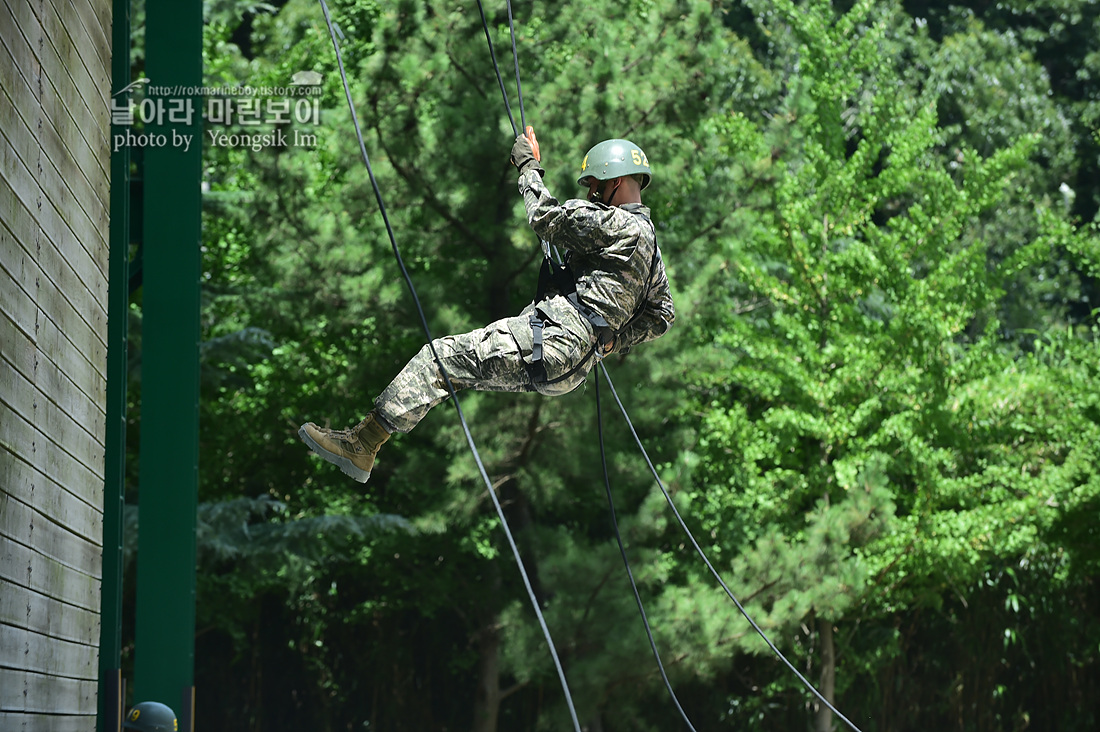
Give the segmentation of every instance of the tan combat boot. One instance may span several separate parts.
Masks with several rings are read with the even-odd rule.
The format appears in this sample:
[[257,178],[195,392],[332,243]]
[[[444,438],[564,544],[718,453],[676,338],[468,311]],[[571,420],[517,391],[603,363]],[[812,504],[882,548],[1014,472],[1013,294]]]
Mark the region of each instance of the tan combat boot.
[[389,432],[378,422],[373,412],[355,427],[344,430],[330,430],[308,422],[299,429],[299,437],[318,455],[323,459],[338,466],[343,472],[359,482],[364,483],[369,479],[376,455],[381,446],[390,436]]

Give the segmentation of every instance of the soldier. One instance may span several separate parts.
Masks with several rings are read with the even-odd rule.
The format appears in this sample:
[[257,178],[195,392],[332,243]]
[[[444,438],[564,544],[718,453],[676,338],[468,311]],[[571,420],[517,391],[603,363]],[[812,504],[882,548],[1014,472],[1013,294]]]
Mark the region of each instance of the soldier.
[[[618,138],[596,144],[583,159],[578,184],[588,188],[587,200],[572,199],[560,204],[545,187],[537,140],[531,127],[515,140],[510,161],[519,169],[519,185],[530,226],[544,243],[567,250],[566,266],[553,269],[545,262],[537,298],[519,316],[503,319],[466,334],[439,338],[432,344],[456,392],[465,389],[507,392],[535,391],[550,396],[566,394],[582,384],[596,359],[663,335],[674,321],[674,308],[649,209],[641,203],[640,193],[652,179],[647,157],[637,145]],[[299,429],[300,438],[321,457],[361,483],[368,481],[378,450],[393,432],[409,433],[431,408],[450,396],[438,363],[426,344],[375,401],[374,409],[361,423],[347,430],[330,430],[308,422]]]

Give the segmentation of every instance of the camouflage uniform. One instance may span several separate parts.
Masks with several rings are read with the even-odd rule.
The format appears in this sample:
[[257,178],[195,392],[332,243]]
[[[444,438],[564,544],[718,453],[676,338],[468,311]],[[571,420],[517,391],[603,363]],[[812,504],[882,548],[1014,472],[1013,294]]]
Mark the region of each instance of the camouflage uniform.
[[[657,338],[668,330],[675,315],[665,268],[659,252],[648,208],[638,203],[615,207],[579,200],[557,201],[546,188],[538,171],[530,170],[520,175],[519,184],[531,227],[542,240],[567,251],[567,260],[574,274],[579,297],[617,332],[613,351],[624,352],[636,344]],[[518,316],[506,318],[466,334],[436,339],[433,344],[455,389],[510,392],[535,391],[549,395],[566,394],[582,384],[595,361],[588,356],[598,340],[594,328],[564,297],[556,294],[528,307]],[[426,344],[375,401],[375,410],[389,428],[408,433],[431,408],[450,396],[441,372]],[[557,383],[532,383],[526,366],[531,362],[533,338],[529,315],[536,306],[544,319],[543,363],[550,381],[585,362],[573,375]]]

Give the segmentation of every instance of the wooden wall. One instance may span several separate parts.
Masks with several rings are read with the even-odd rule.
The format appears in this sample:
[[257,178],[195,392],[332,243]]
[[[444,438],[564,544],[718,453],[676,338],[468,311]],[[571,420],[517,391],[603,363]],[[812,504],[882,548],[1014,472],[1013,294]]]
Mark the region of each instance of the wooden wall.
[[0,0],[0,730],[94,730],[97,692],[105,422],[109,182],[111,1],[107,0]]

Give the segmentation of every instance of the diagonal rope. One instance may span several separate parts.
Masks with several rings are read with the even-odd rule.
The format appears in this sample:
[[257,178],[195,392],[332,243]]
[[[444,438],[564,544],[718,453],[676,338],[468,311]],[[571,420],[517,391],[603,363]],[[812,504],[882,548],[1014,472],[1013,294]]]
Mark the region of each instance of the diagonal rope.
[[733,603],[775,654],[820,701],[856,732],[862,731],[838,710],[804,677],[776,646],[750,615],[734,595],[708,558],[687,526],[660,478],[633,425],[625,408],[616,391],[606,368],[601,360],[600,365],[609,387],[646,462],[676,519],[698,553]]
[[575,732],[582,732],[566,679],[559,657],[516,544],[499,501],[472,437],[453,385],[433,344],[433,338],[417,293],[403,261],[388,216],[380,190],[372,169],[353,101],[334,27],[326,0],[319,0],[322,8],[336,54],[337,62],[362,158],[365,164],[396,260],[411,293],[434,359],[439,367],[455,407],[468,444],[497,513],[518,567],[529,598],[551,653],[574,726]]
[[[549,648],[564,691],[575,730],[580,732],[580,726],[560,661],[502,509],[474,443],[453,386],[432,343],[432,336],[417,294],[401,257],[365,147],[351,95],[329,11],[325,0],[320,0],[335,50],[344,88],[360,148],[386,227],[396,259],[412,295],[433,355],[440,369],[455,406],[468,443],[498,514]],[[859,728],[830,703],[791,663],[773,643],[733,594],[701,548],[680,514],[651,461],[612,382],[606,367],[601,360],[600,365],[613,395],[649,468],[681,527],[706,565],[741,613],[774,653],[796,676],[813,695],[856,732],[861,732]],[[597,404],[602,462],[610,507],[617,540],[644,624],[663,679],[677,707],[690,729],[694,730],[672,689],[659,656],[619,533],[607,470],[600,411],[599,383],[597,375]],[[477,1],[487,41],[513,133],[518,134],[495,54],[481,1]],[[507,7],[522,129],[526,130],[526,125],[511,2],[507,0]]]
[[597,422],[602,468],[613,528],[617,542],[650,645],[665,685],[676,707],[687,726],[692,732],[696,731],[674,692],[661,659],[627,555],[619,528],[610,483],[604,439],[599,377],[595,378],[596,394]]
[[[683,520],[653,466],[635,430],[624,405],[620,401],[605,365],[599,362],[613,394],[648,465],[679,523],[710,570],[739,610],[776,655],[815,696],[856,732],[862,732],[818,692],[816,688],[791,664],[743,607],[710,562]],[[598,374],[596,384],[596,397],[601,456],[609,505],[617,540],[627,573],[630,580],[648,638],[664,682],[678,710],[690,729],[694,729],[673,690],[663,667],[620,535],[608,477],[602,429],[601,406]],[[506,0],[521,118],[522,129],[526,130],[523,107],[518,58],[511,4],[511,0]],[[487,22],[483,10],[481,17],[492,60],[514,133],[516,129],[491,40]],[[546,258],[550,257],[549,248],[544,241],[543,245]],[[562,259],[555,249],[559,264]],[[483,7],[478,0],[479,11]]]

